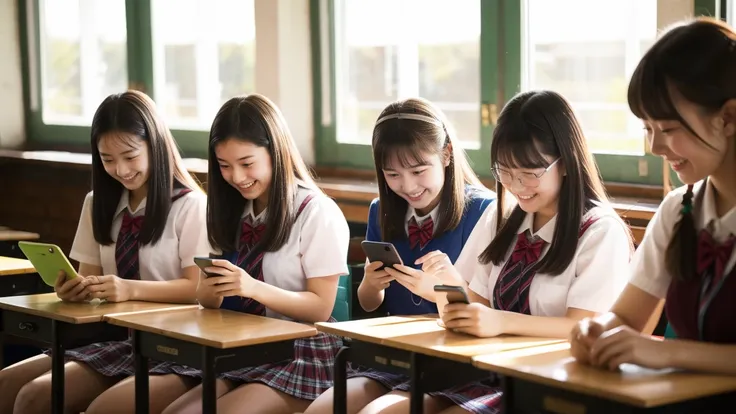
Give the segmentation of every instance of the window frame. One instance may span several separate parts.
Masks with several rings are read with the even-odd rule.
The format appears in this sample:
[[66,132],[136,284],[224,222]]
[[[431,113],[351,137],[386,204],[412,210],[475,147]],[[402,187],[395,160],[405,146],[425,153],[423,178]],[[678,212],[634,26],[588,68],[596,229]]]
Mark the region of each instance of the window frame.
[[[18,15],[20,31],[21,67],[22,65],[27,146],[36,149],[63,149],[89,153],[91,126],[62,125],[43,122],[42,80],[41,65],[40,0],[18,0]],[[155,100],[154,90],[153,47],[151,0],[125,0],[126,20],[128,88],[143,91]],[[182,130],[172,129],[171,131],[184,157],[193,158],[208,158],[208,130]]]
[[[315,149],[315,159],[319,167],[359,170],[374,170],[374,166],[369,145],[339,143],[336,134],[336,105],[335,18],[335,0],[310,0],[310,18],[312,38],[312,55]],[[480,44],[481,104],[495,104],[498,111],[520,90],[522,57],[522,4],[517,0],[497,0],[481,2],[481,39]],[[602,178],[607,182],[633,185],[662,186],[665,166],[661,158],[650,154],[643,139],[643,154],[637,155],[594,153]],[[490,171],[490,143],[493,129],[492,125],[480,125],[481,148],[476,150],[466,150],[476,173],[482,178],[492,179]],[[715,15],[725,9],[726,0],[694,0],[694,15]],[[500,65],[504,73],[489,69]],[[491,33],[494,26],[499,33]],[[640,170],[646,170],[644,175],[639,174]]]

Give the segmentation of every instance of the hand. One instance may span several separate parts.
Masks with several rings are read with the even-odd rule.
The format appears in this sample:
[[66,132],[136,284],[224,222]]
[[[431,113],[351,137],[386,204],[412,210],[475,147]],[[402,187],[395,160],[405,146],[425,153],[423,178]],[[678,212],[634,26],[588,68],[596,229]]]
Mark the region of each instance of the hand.
[[257,285],[258,281],[251,276],[243,269],[226,260],[218,259],[212,261],[213,266],[205,268],[205,272],[213,274],[200,282],[201,289],[209,291],[212,295],[220,297],[239,296],[253,298]]
[[103,299],[109,302],[123,302],[131,299],[131,288],[127,280],[121,278],[115,275],[106,275],[102,276],[86,276],[89,283],[85,290],[87,299],[92,299],[96,298]]
[[672,344],[668,341],[662,341],[641,333],[627,326],[622,325],[601,334],[599,338],[593,343],[590,349],[590,360],[593,365],[611,370],[617,370],[622,363],[629,363],[656,369],[671,367],[670,358],[671,353],[665,348]]
[[577,362],[588,365],[591,364],[590,357],[590,348],[603,332],[603,325],[591,318],[584,318],[577,323],[570,334],[569,341],[571,345],[571,353]]
[[447,255],[440,251],[433,251],[416,260],[415,264],[422,265],[422,271],[433,276],[443,282],[438,284],[458,285],[458,283],[462,284],[463,280],[462,276],[457,271],[453,264]]
[[442,316],[442,322],[447,329],[465,333],[480,337],[494,337],[504,333],[504,312],[490,308],[480,303],[473,303],[469,304],[459,303],[453,303],[445,306]]
[[402,265],[395,265],[394,268],[385,268],[386,272],[400,284],[412,293],[425,299],[432,302],[436,302],[436,292],[434,292],[434,286],[442,283],[442,281],[434,275]]
[[60,270],[57,277],[54,288],[59,298],[64,301],[73,302],[84,302],[88,293],[85,289],[87,287],[88,283],[87,279],[83,276],[79,276],[75,278],[67,280],[67,276],[65,272]]
[[379,270],[377,269],[384,265],[379,260],[374,262],[371,262],[365,266],[363,281],[360,283],[365,283],[366,285],[379,292],[384,290],[389,287],[390,283],[394,278],[387,273],[385,269]]

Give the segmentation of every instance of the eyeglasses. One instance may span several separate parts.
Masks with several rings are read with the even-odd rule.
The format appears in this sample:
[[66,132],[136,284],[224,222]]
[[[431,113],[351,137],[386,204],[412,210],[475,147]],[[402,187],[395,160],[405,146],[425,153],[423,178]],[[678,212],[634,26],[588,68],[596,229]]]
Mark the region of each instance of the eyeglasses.
[[539,186],[541,181],[541,177],[551,169],[561,158],[558,158],[550,164],[545,170],[539,173],[523,172],[515,175],[505,170],[495,167],[490,170],[497,181],[504,185],[511,185],[514,180],[518,181],[523,186],[529,188],[535,188]]

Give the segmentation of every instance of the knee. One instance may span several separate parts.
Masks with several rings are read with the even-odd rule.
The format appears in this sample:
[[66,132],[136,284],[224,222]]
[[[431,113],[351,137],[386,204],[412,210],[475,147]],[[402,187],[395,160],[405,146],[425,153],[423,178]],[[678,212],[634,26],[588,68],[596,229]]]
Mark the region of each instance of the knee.
[[201,401],[188,401],[187,402],[185,398],[181,398],[174,401],[161,412],[161,414],[202,414],[201,405]]
[[333,398],[332,387],[326,391],[311,403],[303,413],[304,414],[328,414],[333,412]]
[[22,386],[16,397],[13,412],[22,414],[33,413],[47,413],[50,405],[51,391],[50,382],[37,378]]

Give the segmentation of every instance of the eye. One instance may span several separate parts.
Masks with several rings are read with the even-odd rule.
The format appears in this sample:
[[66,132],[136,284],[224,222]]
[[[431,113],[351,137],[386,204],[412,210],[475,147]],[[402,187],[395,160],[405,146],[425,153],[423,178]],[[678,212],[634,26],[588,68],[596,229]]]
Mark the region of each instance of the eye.
[[136,156],[126,157],[126,160],[131,161],[139,157],[137,156],[139,155],[134,155]]
[[112,160],[110,159],[102,159],[102,163],[105,164],[112,162]]
[[397,173],[392,173],[394,172],[388,173],[389,172],[384,172],[384,175],[389,178],[396,178],[400,175]]
[[663,134],[670,134],[677,131],[680,128],[678,127],[672,127],[668,128],[665,128],[661,130]]
[[418,176],[419,175],[423,174],[426,170],[427,169],[421,169],[423,170],[414,171],[413,174]]
[[248,168],[254,164],[252,163],[244,163],[246,164],[241,164],[244,168]]
[[227,165],[220,164],[219,167],[221,169],[227,169],[230,167]]

